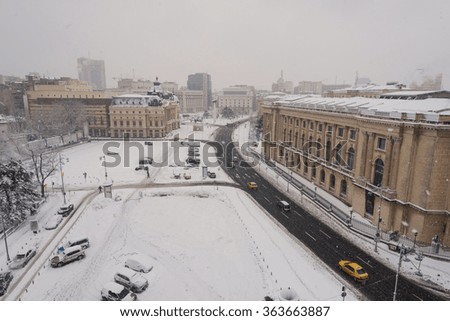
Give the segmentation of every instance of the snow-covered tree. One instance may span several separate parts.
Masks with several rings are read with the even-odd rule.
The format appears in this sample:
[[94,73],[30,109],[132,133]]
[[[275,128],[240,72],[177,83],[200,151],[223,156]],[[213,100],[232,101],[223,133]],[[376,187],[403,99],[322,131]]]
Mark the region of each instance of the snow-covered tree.
[[39,195],[36,192],[36,187],[33,182],[32,173],[28,171],[17,161],[12,160],[7,163],[0,163],[0,215],[2,215],[6,226],[14,226],[25,220],[30,212],[35,201],[39,199]]

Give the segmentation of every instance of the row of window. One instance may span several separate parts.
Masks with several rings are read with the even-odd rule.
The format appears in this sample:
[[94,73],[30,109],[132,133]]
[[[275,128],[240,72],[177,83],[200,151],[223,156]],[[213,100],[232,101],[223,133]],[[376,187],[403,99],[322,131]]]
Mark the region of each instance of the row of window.
[[[117,128],[118,124],[122,127],[123,127],[125,123],[127,127],[130,127],[130,123],[131,124],[133,128],[134,126],[135,128],[138,123],[139,128],[143,126],[143,122],[141,121],[135,122],[137,121],[124,121],[122,120],[118,121],[114,120],[113,123],[115,128],[116,126]],[[161,121],[155,120],[157,121],[150,120],[149,123],[149,127],[151,127],[156,126],[154,127],[164,126],[164,124],[162,120]]]

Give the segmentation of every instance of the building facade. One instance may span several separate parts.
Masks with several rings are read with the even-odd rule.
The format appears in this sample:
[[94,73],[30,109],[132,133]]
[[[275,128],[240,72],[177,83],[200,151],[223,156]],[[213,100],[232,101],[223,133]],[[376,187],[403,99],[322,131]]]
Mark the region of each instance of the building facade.
[[235,114],[240,115],[249,114],[255,109],[256,93],[253,87],[246,86],[241,84],[240,86],[236,86],[225,88],[217,96],[217,106],[220,112],[225,108],[230,108]]
[[47,128],[51,132],[55,129],[55,133],[62,129],[57,129],[65,125],[67,130],[76,130],[68,125],[64,122],[73,122],[72,125],[76,127],[85,127],[87,132],[85,134],[94,137],[104,137],[109,136],[109,106],[111,102],[111,97],[104,92],[99,91],[95,91],[85,82],[69,78],[61,78],[59,79],[36,79],[30,82],[30,87],[26,93],[25,113],[27,117],[43,128]]
[[167,135],[171,131],[180,128],[179,111],[179,105],[177,97],[173,94],[164,92],[157,81],[155,85],[147,95],[133,94],[122,95],[113,97],[112,103],[110,107],[110,132],[112,138],[161,138]]
[[98,90],[105,90],[106,86],[105,65],[103,60],[96,60],[82,57],[77,59],[77,63],[78,75],[80,81],[84,81],[91,85],[93,89]]
[[375,224],[380,220],[380,228],[385,231],[397,231],[413,239],[429,244],[434,236],[438,235],[443,245],[450,246],[450,153],[450,124],[449,99],[402,100],[356,98],[329,98],[304,95],[288,100],[262,103],[261,108],[263,115],[263,153],[265,157],[281,163],[352,208],[354,212],[370,220]]
[[202,113],[207,109],[205,105],[206,101],[204,97],[204,92],[200,90],[194,90],[183,89],[175,91],[175,93],[179,100],[181,112],[186,113]]
[[209,110],[212,106],[212,88],[211,77],[209,74],[205,73],[198,73],[189,75],[188,74],[187,87],[190,90],[199,90],[203,91],[204,97],[204,105],[205,109],[203,110]]

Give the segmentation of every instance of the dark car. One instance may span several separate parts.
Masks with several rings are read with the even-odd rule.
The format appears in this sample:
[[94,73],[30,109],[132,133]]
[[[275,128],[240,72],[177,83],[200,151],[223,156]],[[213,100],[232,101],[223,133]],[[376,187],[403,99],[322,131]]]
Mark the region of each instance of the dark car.
[[136,167],[135,170],[137,171],[142,170],[146,170],[146,171],[148,170],[148,166],[142,165],[140,165]]
[[7,289],[13,278],[13,276],[11,272],[6,272],[4,273],[0,273],[0,296],[2,296],[6,293]]
[[153,164],[151,163],[153,163],[153,159],[151,158],[145,158],[147,159],[143,159],[139,160],[139,165]]
[[208,176],[211,178],[216,178],[216,174],[213,172],[208,172]]
[[143,144],[148,145],[150,146],[153,145],[153,142],[149,141],[144,141],[146,142]]
[[73,210],[74,209],[74,205],[72,204],[68,204],[70,205],[60,207],[60,208],[57,212],[58,214],[63,216],[64,217],[68,216]]
[[200,164],[200,159],[195,158],[191,157],[189,157],[186,159],[186,163],[191,164]]

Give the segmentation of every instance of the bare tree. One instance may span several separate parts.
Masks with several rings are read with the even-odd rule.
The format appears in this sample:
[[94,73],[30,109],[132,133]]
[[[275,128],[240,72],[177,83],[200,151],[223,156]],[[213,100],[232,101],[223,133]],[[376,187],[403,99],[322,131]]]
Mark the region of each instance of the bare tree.
[[29,142],[23,145],[15,145],[20,155],[26,160],[25,163],[28,163],[31,171],[33,171],[35,179],[40,186],[40,192],[42,197],[46,196],[45,195],[45,187],[47,178],[53,174],[57,169],[59,165],[58,155],[55,151],[47,149],[44,139],[35,141]]

